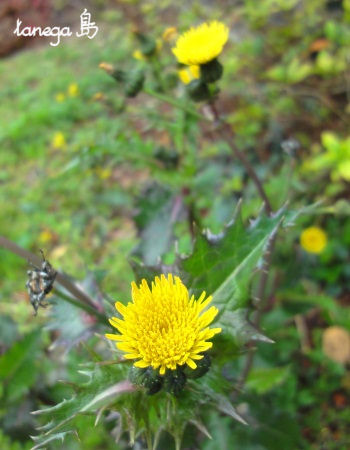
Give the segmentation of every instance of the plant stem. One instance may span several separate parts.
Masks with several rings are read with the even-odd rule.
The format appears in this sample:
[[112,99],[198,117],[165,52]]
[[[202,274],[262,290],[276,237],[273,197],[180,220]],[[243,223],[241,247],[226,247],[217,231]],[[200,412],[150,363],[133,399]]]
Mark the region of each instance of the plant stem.
[[144,87],[143,92],[157,99],[169,104],[190,114],[198,119],[203,120],[208,120],[207,118],[190,107],[178,101],[173,98],[161,93],[157,92],[153,90],[148,87]]
[[[242,153],[234,143],[232,130],[228,123],[222,120],[215,106],[214,101],[211,101],[208,105],[217,127],[217,132],[224,132],[225,139],[236,157],[242,164],[245,168],[248,174],[254,183],[260,196],[263,200],[265,209],[267,214],[272,214],[272,207],[270,201],[265,192],[263,185],[250,162],[247,158],[244,153]],[[268,244],[265,255],[265,258],[259,283],[256,297],[260,300],[260,305],[256,313],[253,323],[256,328],[259,328],[260,322],[266,305],[265,294],[266,286],[268,279],[271,262],[276,239],[276,235],[274,235]],[[237,390],[242,390],[250,371],[253,366],[254,358],[256,352],[256,348],[251,348],[247,356],[243,370],[236,386]]]
[[268,214],[271,214],[272,210],[271,204],[266,194],[262,184],[259,178],[256,173],[254,168],[244,153],[240,151],[234,142],[233,138],[233,134],[231,129],[228,123],[222,120],[213,102],[208,105],[213,115],[215,122],[217,126],[217,132],[224,132],[224,136],[226,141],[232,150],[235,156],[242,164],[246,170],[248,174],[254,183],[262,200],[263,200],[265,209]]
[[69,296],[68,296],[58,289],[56,287],[53,292],[59,297],[69,303],[83,310],[92,315],[96,316],[97,319],[102,323],[106,324],[106,317],[101,313],[91,306],[76,299]]
[[[74,283],[67,278],[64,274],[57,272],[55,282],[57,282],[75,297],[79,302],[76,301],[75,305],[80,307],[93,314],[100,319],[104,317],[101,310],[94,300],[83,291]],[[33,264],[35,266],[39,268],[42,262],[41,258],[17,245],[17,244],[9,240],[3,236],[0,236],[0,246]],[[64,294],[60,291],[58,291],[61,297],[65,296],[65,300],[69,299],[71,304],[74,300]]]
[[[263,313],[265,309],[266,305],[265,291],[272,259],[272,254],[275,246],[276,238],[276,233],[271,239],[269,243],[266,251],[266,255],[262,270],[262,273],[260,278],[256,296],[260,302],[260,306],[257,310],[255,317],[253,321],[253,325],[257,328],[259,328]],[[248,353],[243,370],[236,386],[238,390],[242,389],[246,381],[253,364],[256,351],[256,348],[251,348]]]

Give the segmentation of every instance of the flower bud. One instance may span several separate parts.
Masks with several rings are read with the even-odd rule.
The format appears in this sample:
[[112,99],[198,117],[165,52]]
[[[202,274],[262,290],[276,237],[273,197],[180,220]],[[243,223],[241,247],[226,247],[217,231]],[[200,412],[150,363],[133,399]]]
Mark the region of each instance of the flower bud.
[[186,383],[186,376],[181,369],[176,369],[178,370],[167,370],[167,371],[164,377],[164,390],[169,393],[174,394],[172,395],[178,396],[183,389]]
[[148,395],[152,395],[158,392],[162,388],[163,382],[163,378],[159,375],[157,371],[153,370],[152,367],[145,368],[145,369],[132,366],[129,372],[129,380],[134,384],[146,388]]
[[206,352],[201,360],[196,361],[197,368],[193,370],[187,367],[186,367],[184,371],[187,377],[192,379],[199,378],[206,374],[208,371],[211,365],[211,359],[210,357]]
[[195,101],[202,101],[209,100],[210,98],[210,93],[207,84],[205,83],[200,79],[197,79],[192,81],[187,85],[186,86],[186,90],[190,98]]
[[155,149],[154,153],[153,153],[155,158],[163,165],[165,169],[173,169],[177,167],[179,162],[179,155],[177,151],[173,149],[168,149],[163,146],[160,146]]
[[136,37],[140,43],[140,50],[143,55],[147,57],[151,56],[156,53],[157,47],[157,43],[154,39],[150,38],[142,33],[138,32],[134,32]]
[[200,66],[201,80],[205,83],[211,83],[219,80],[221,77],[223,73],[223,67],[217,59],[214,59],[209,62]]
[[129,73],[125,76],[125,93],[127,97],[134,97],[142,90],[145,77],[143,71],[139,70],[136,70]]

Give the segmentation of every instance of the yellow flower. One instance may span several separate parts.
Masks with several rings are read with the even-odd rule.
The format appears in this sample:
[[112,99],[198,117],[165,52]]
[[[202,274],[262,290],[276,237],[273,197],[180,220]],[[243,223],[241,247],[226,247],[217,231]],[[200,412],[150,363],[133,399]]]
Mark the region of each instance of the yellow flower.
[[320,228],[315,226],[311,226],[311,227],[304,229],[300,237],[300,242],[303,249],[308,252],[318,254],[322,252],[327,244],[327,236],[325,232]]
[[54,237],[53,232],[46,228],[39,234],[39,241],[42,243],[46,244],[52,241]]
[[61,92],[59,93],[57,93],[55,97],[55,98],[58,103],[62,103],[65,99],[65,94]]
[[177,31],[176,27],[169,27],[165,29],[162,35],[162,39],[165,41],[170,41],[177,35]]
[[134,51],[132,55],[135,59],[142,61],[146,61],[146,58],[139,49],[138,49]]
[[97,167],[95,171],[98,177],[102,180],[104,180],[110,178],[111,174],[112,174],[112,170],[111,169],[107,167],[108,168]]
[[56,132],[53,137],[52,142],[52,147],[56,149],[60,149],[65,147],[66,145],[66,141],[64,136],[62,132]]
[[198,79],[200,76],[200,67],[197,65],[194,65],[181,69],[178,71],[178,75],[183,84],[188,84],[195,79]]
[[188,65],[198,65],[205,64],[216,58],[222,51],[224,46],[228,39],[229,31],[227,27],[222,23],[217,21],[213,21],[209,23],[204,23],[195,28],[191,28],[180,36],[177,41],[175,46],[172,50],[179,62]]
[[79,88],[77,83],[72,83],[70,84],[69,84],[67,92],[70,97],[74,97],[78,96],[79,92]]
[[196,301],[194,297],[189,298],[189,293],[179,277],[169,274],[167,278],[163,275],[155,278],[150,288],[144,278],[138,288],[135,282],[132,283],[132,302],[125,305],[117,301],[115,307],[124,318],[111,317],[110,322],[113,327],[117,328],[120,334],[106,334],[107,338],[118,342],[115,347],[125,352],[125,359],[136,359],[135,367],[145,368],[151,366],[163,375],[167,369],[174,370],[179,366],[186,364],[194,370],[197,366],[195,361],[203,358],[202,353],[212,347],[212,343],[206,341],[221,332],[221,328],[212,328],[208,327],[218,313],[218,309],[213,306],[203,312],[213,298],[207,297],[204,291]]

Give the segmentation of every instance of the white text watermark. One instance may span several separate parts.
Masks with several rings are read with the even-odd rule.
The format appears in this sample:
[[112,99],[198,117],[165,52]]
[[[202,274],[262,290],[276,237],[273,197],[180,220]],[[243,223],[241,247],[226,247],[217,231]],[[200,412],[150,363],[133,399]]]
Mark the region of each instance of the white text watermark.
[[[18,36],[29,37],[40,36],[49,37],[53,37],[56,39],[50,42],[50,46],[58,46],[61,41],[61,37],[69,37],[74,35],[69,26],[63,27],[44,27],[44,28],[37,26],[25,26],[21,29],[22,21],[19,19],[17,19],[16,29],[12,32]],[[98,31],[98,27],[95,22],[91,22],[91,14],[85,8],[83,12],[80,16],[80,30],[75,33],[76,36],[80,38],[80,37],[85,36],[92,40],[95,37]]]

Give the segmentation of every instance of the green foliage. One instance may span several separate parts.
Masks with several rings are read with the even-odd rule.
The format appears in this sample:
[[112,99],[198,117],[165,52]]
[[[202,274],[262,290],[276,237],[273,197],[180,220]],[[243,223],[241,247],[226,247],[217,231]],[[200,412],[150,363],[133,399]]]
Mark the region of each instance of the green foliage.
[[36,330],[15,343],[5,354],[0,357],[0,378],[3,384],[3,391],[0,396],[3,401],[13,401],[17,400],[28,392],[29,388],[34,384],[39,373],[39,367],[36,356],[39,351],[38,343],[40,339],[40,330]]
[[341,179],[348,181],[350,180],[350,137],[343,139],[338,138],[333,132],[323,132],[321,136],[322,143],[324,150],[317,148],[314,157],[305,162],[305,168],[317,172],[323,172],[330,171],[332,180],[337,181]]

